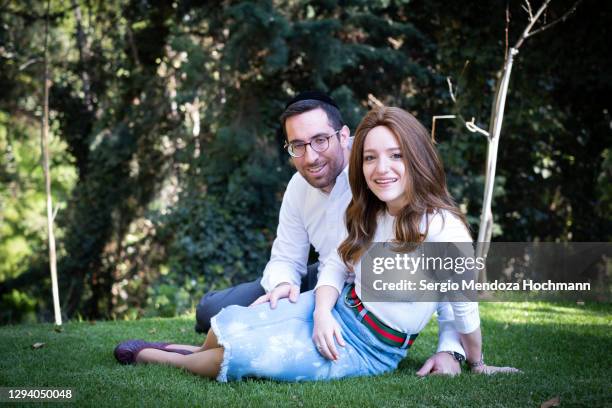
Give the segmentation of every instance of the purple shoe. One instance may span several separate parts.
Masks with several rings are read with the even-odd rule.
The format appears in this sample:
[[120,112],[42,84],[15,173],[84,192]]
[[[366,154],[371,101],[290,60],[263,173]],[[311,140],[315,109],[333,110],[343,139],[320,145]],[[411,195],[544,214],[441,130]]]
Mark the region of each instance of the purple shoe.
[[169,352],[173,352],[184,355],[194,354],[193,352],[182,349],[167,349],[166,347],[172,343],[162,343],[148,342],[138,339],[130,340],[120,343],[114,350],[114,355],[118,362],[122,364],[133,364],[136,362],[136,358],[139,352],[147,348],[151,348]]

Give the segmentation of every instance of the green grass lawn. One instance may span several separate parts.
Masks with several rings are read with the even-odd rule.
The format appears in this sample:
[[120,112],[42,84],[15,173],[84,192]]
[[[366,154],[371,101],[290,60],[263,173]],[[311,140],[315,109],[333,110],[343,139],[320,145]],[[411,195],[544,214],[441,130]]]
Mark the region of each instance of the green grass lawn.
[[[171,340],[179,343],[200,344],[204,338],[193,331],[193,316],[169,319],[147,319],[139,321],[69,322],[59,333],[49,324],[9,326],[0,327],[0,386],[41,387],[69,387],[75,390],[77,406],[291,406],[334,406],[339,407],[374,406],[504,406],[538,406],[543,402],[559,395],[562,406],[612,406],[612,335],[612,305],[591,305],[581,306],[553,303],[481,303],[485,358],[489,364],[516,366],[525,372],[518,375],[479,376],[466,373],[454,378],[442,377],[417,378],[415,372],[435,350],[437,339],[437,325],[433,318],[396,372],[382,376],[325,382],[293,384],[256,380],[224,384],[197,377],[177,369],[163,366],[121,366],[115,362],[112,352],[117,342],[130,338],[143,338],[149,340]],[[45,343],[42,348],[32,350],[31,345],[38,342]]]

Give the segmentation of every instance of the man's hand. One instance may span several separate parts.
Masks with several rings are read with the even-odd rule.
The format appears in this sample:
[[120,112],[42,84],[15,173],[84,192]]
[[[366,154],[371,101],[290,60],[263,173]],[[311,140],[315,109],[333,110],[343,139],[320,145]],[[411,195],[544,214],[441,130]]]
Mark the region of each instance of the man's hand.
[[428,359],[416,374],[421,377],[423,377],[431,374],[448,375],[453,376],[461,373],[460,363],[451,355],[445,352],[438,352]]
[[330,311],[325,310],[323,311],[315,311],[313,317],[314,323],[312,339],[319,353],[329,360],[337,360],[339,356],[334,340],[335,337],[339,345],[343,347],[346,345],[342,337],[341,328]]
[[277,285],[273,290],[266,294],[261,296],[253,302],[250,306],[253,306],[265,303],[270,302],[271,309],[275,309],[277,304],[278,300],[284,298],[288,298],[292,303],[296,303],[298,299],[300,292],[300,288],[296,285],[289,283],[282,283]]

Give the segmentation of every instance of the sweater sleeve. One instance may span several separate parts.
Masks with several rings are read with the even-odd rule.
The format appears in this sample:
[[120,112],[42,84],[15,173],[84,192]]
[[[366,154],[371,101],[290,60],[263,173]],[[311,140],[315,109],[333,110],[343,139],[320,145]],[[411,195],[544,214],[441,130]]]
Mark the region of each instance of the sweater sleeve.
[[[458,243],[473,242],[468,230],[461,220],[449,211],[444,210],[437,212],[430,218],[429,229],[427,237],[427,242],[450,242]],[[478,302],[465,302],[450,302],[454,316],[454,328],[460,333],[466,334],[475,331],[480,325]],[[473,250],[472,253],[467,255],[473,256]]]
[[445,351],[451,351],[459,353],[465,356],[466,354],[461,344],[459,334],[455,327],[455,321],[452,306],[447,302],[439,302],[437,308],[437,317],[439,329],[438,345],[437,350],[438,352]]

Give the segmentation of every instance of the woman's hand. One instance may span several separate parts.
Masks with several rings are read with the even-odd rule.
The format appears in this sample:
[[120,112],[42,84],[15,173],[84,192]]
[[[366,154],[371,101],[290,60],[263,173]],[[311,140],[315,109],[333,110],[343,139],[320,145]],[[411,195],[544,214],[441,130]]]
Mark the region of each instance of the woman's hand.
[[481,363],[481,364],[473,366],[469,369],[472,373],[489,375],[499,373],[521,373],[522,371],[516,368],[510,367],[502,367],[492,366]]
[[342,337],[340,325],[337,323],[330,310],[315,310],[313,315],[314,325],[312,339],[318,351],[326,358],[333,361],[337,360],[339,357],[339,353],[337,350],[334,339],[335,338],[340,346],[344,347],[345,343]]

